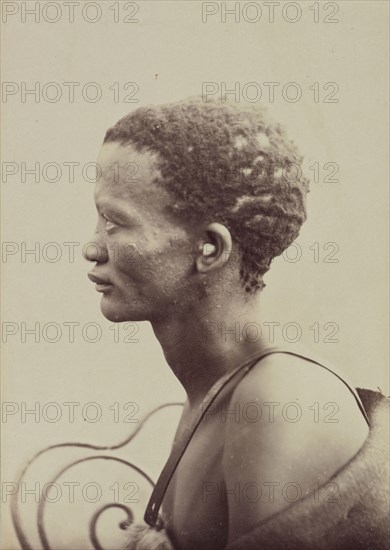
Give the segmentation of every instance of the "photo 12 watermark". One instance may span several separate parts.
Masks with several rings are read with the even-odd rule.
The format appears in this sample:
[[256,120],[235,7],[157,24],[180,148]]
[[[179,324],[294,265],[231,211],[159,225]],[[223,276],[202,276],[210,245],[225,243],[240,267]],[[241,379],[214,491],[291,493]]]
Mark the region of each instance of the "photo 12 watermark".
[[324,487],[320,487],[320,483],[304,486],[301,484],[291,481],[284,483],[277,481],[249,481],[245,483],[237,482],[232,487],[228,487],[221,483],[214,482],[209,481],[202,484],[202,502],[226,502],[230,499],[237,503],[255,503],[260,501],[267,502],[271,502],[282,501],[288,503],[296,502],[303,497],[310,495],[314,503],[338,503],[339,491],[339,487],[337,483],[333,482],[328,482]]
[[217,22],[224,23],[262,24],[283,22],[291,24],[304,23],[302,24],[315,23],[319,23],[332,24],[339,23],[340,4],[337,2],[312,2],[306,1],[300,2],[280,1],[264,1],[260,2],[254,1],[235,1],[221,2],[213,1],[211,2],[202,2],[201,7],[201,17],[203,23]]
[[244,323],[237,321],[238,322],[228,324],[223,322],[203,322],[201,326],[202,338],[202,342],[208,342],[219,341],[223,343],[239,342],[244,341],[252,343],[261,341],[264,337],[271,343],[281,340],[290,344],[296,343],[310,338],[313,343],[338,344],[340,341],[339,337],[340,325],[334,321],[315,321],[311,324],[305,324],[295,321],[291,321],[283,323],[279,321],[248,321]]
[[114,402],[110,404],[105,404],[94,401],[83,403],[76,401],[67,401],[59,402],[55,401],[27,403],[28,402],[3,401],[1,410],[2,414],[1,419],[1,423],[12,423],[19,422],[23,424],[30,423],[47,423],[51,424],[61,422],[73,424],[82,421],[94,424],[101,422],[111,421],[115,423],[139,423],[139,419],[138,414],[140,410],[139,404],[134,401],[124,403]]
[[256,401],[238,402],[222,403],[218,405],[214,403],[202,402],[202,407],[206,412],[203,420],[206,422],[212,419],[216,419],[222,424],[231,423],[242,424],[286,422],[292,424],[302,421],[308,421],[317,424],[321,423],[328,424],[338,424],[339,422],[337,415],[340,409],[338,403],[331,401],[323,403],[316,402],[306,405],[302,405],[296,401],[291,401],[284,403],[277,401],[270,401],[262,402]]
[[51,504],[60,503],[58,502],[73,504],[78,502],[93,503],[104,501],[109,497],[113,502],[132,503],[139,503],[140,488],[138,483],[131,481],[120,483],[117,481],[108,482],[104,484],[96,481],[83,482],[77,481],[53,481],[45,483],[23,481],[19,483],[6,481],[1,482],[1,501],[5,504],[16,496],[19,502],[23,504],[28,503],[37,503],[46,502]]
[[206,103],[217,99],[223,103],[227,101],[243,104],[267,103],[271,104],[279,102],[294,104],[302,100],[309,100],[314,103],[337,104],[340,102],[340,87],[338,83],[334,81],[301,83],[293,81],[285,82],[272,81],[260,82],[256,81],[240,82],[236,81],[226,82],[227,81],[217,82],[210,81],[202,83],[202,88],[201,92],[202,100]]
[[58,82],[54,81],[43,82],[37,81],[32,82],[20,81],[3,81],[1,85],[1,99],[2,103],[7,103],[38,104],[43,103],[56,104],[60,103],[77,104],[81,102],[92,104],[107,100],[116,103],[135,104],[139,102],[138,94],[140,89],[137,82],[126,82],[122,83],[116,82],[105,84],[94,81],[89,82],[67,81]]
[[100,1],[38,1],[29,0],[25,1],[1,1],[1,15],[3,24],[12,24],[12,22],[19,22],[27,24],[84,23],[91,25],[109,23],[113,23],[136,24],[140,22],[140,3],[124,0],[113,2],[108,0]]
[[39,321],[18,321],[4,321],[1,323],[2,341],[3,344],[15,343],[18,344],[57,344],[58,342],[72,344],[79,342],[84,342],[91,344],[101,343],[108,338],[111,343],[120,344],[137,344],[140,340],[136,336],[139,331],[139,324],[135,322],[114,323],[110,325],[103,325],[94,321],[82,323],[78,321],[49,321],[45,322]]

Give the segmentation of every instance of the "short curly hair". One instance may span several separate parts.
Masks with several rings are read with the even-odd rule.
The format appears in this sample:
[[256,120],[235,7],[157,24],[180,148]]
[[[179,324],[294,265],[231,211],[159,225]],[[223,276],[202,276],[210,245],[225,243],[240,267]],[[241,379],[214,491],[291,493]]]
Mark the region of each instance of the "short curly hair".
[[174,103],[141,107],[122,118],[106,132],[104,143],[117,142],[123,145],[131,144],[139,151],[146,150],[157,153],[158,168],[161,175],[156,181],[168,190],[172,197],[171,211],[188,219],[222,223],[229,229],[239,252],[241,280],[246,291],[253,292],[264,287],[263,276],[269,269],[272,259],[281,254],[297,238],[300,228],[306,217],[306,194],[308,190],[308,179],[302,176],[300,167],[302,158],[292,141],[287,139],[284,131],[279,125],[270,122],[264,110],[257,107],[232,104],[222,101],[203,102],[201,98],[192,98]]

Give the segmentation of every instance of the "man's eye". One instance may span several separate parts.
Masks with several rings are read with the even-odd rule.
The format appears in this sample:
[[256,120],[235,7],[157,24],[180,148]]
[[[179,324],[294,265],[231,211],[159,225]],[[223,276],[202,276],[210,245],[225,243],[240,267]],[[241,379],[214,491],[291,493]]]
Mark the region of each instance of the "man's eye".
[[103,214],[102,216],[105,222],[105,228],[108,232],[109,231],[114,228],[118,226]]

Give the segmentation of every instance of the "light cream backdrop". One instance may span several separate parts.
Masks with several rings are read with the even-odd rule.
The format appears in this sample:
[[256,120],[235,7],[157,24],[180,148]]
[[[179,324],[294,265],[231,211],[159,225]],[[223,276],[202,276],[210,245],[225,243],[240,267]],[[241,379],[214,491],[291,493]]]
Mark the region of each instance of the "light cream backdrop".
[[[114,403],[138,402],[138,418],[153,405],[183,398],[183,390],[170,372],[148,324],[140,324],[137,343],[123,343],[126,333],[121,326],[118,343],[99,309],[99,297],[86,277],[89,266],[80,256],[81,245],[90,239],[96,218],[92,196],[93,184],[83,181],[80,168],[75,169],[76,181],[70,183],[63,162],[93,162],[107,126],[138,105],[123,102],[124,90],[118,103],[114,102],[110,85],[137,82],[139,104],[171,101],[202,93],[202,82],[226,83],[227,88],[252,82],[260,83],[268,106],[266,81],[280,82],[271,110],[284,122],[306,156],[306,164],[337,162],[339,183],[312,182],[308,205],[309,218],[298,240],[303,257],[295,264],[279,258],[268,275],[263,300],[265,321],[296,322],[302,327],[302,342],[338,364],[356,385],[387,388],[387,316],[386,263],[387,238],[387,117],[386,2],[339,2],[338,24],[313,23],[312,3],[302,2],[302,21],[288,24],[275,9],[275,22],[270,24],[265,6],[260,22],[234,21],[230,15],[223,24],[220,12],[202,23],[202,2],[140,2],[137,24],[114,23],[113,2],[101,2],[102,18],[95,25],[82,20],[77,9],[75,22],[70,24],[65,16],[57,23],[21,21],[20,11],[3,25],[3,80],[18,84],[58,82],[64,93],[62,100],[51,104],[41,96],[36,104],[30,95],[23,104],[20,92],[8,97],[3,106],[3,161],[32,164],[58,162],[64,170],[59,182],[34,181],[30,175],[24,184],[18,174],[3,182],[3,240],[20,249],[3,261],[3,322],[15,322],[18,332],[3,346],[3,399],[19,406],[57,402],[64,413],[58,423],[49,423],[40,415],[38,423],[31,415],[23,423],[20,411],[3,421],[3,481],[12,481],[21,465],[34,451],[48,444],[71,440],[113,444],[130,432],[131,424],[113,421],[113,413],[108,407]],[[63,402],[98,402],[103,410],[102,420],[95,423],[85,422],[77,411],[74,423],[69,422]],[[30,246],[55,242],[61,246],[62,259],[50,264],[41,254],[37,264],[30,254],[23,264],[20,250],[22,241]],[[32,335],[21,341],[21,322],[29,326],[54,322],[62,326],[62,335],[57,343],[47,342],[53,334],[35,344]],[[314,102],[311,84],[337,82],[339,103]],[[310,245],[334,242],[340,247],[334,263],[315,262]],[[325,343],[323,330],[317,344],[309,327],[317,322],[322,327],[327,321],[338,325],[337,343]],[[99,83],[104,96],[95,104],[83,100],[79,89],[87,82]],[[283,99],[280,90],[287,82],[298,82],[303,91],[301,100],[293,104]],[[103,334],[100,341],[93,344],[82,339],[81,327],[90,322],[99,323]],[[19,548],[5,507],[3,549]],[[154,476],[160,466],[159,443],[154,442],[150,467]],[[79,82],[73,103],[67,101],[64,82]],[[74,263],[69,262],[65,242],[77,242]],[[79,322],[71,343],[64,322]],[[120,19],[129,14],[121,3]],[[159,436],[171,438],[170,429]]]

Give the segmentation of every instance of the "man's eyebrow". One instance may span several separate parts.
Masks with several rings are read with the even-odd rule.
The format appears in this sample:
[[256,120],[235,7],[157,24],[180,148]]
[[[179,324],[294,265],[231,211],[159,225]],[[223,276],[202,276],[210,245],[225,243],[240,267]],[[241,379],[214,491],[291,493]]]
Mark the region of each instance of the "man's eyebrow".
[[101,201],[97,200],[95,203],[98,211],[99,212],[103,211],[110,215],[120,218],[124,220],[135,219],[137,213],[130,208],[125,209],[120,207],[119,205],[115,205],[111,204],[107,201]]

